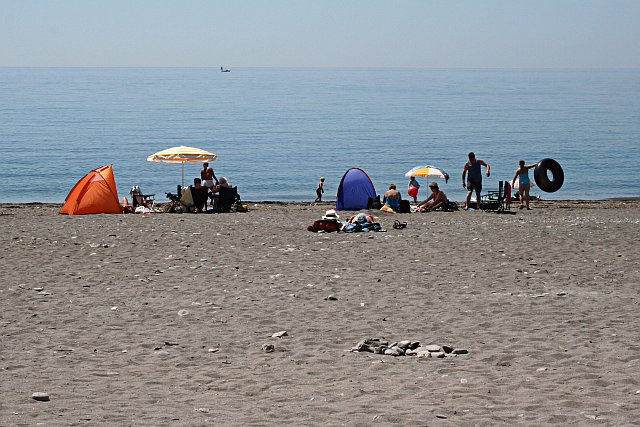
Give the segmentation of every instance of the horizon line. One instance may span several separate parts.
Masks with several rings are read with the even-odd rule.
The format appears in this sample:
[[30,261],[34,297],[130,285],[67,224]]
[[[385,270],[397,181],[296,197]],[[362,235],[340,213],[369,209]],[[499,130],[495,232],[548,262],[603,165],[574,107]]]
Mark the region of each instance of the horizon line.
[[[640,67],[497,67],[493,66],[481,67],[433,67],[411,66],[238,66],[234,68],[228,66],[224,68],[229,70],[236,69],[286,69],[293,70],[298,69],[302,70],[309,69],[360,70],[436,70],[454,70],[459,71],[484,70],[502,70],[543,71],[640,71]],[[56,65],[31,65],[27,66],[21,65],[0,65],[0,69],[211,69],[218,70],[219,66],[151,66],[143,65],[139,66],[135,65],[129,66],[82,66],[74,65],[70,66]]]

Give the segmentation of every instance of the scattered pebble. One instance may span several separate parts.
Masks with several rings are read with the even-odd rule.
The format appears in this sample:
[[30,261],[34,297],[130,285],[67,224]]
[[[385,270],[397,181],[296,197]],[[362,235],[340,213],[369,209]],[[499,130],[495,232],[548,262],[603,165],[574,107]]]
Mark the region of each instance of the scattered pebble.
[[209,348],[208,351],[210,353],[215,353],[219,351],[221,349],[217,348]]
[[49,401],[50,399],[49,394],[44,392],[34,392],[31,397],[35,400],[40,401]]
[[547,368],[545,367],[539,367],[541,368],[537,368],[536,371],[538,372],[542,372],[547,370]]
[[324,300],[329,300],[334,301],[338,299],[334,294],[330,294],[330,295],[324,298]]
[[188,310],[184,309],[183,309],[179,311],[178,310],[178,315],[182,317],[183,317],[189,314]]
[[268,353],[274,352],[274,348],[275,348],[274,344],[266,343],[262,345],[262,351]]
[[288,336],[288,332],[286,331],[280,331],[280,332],[273,333],[271,337],[274,338],[279,338],[284,336]]

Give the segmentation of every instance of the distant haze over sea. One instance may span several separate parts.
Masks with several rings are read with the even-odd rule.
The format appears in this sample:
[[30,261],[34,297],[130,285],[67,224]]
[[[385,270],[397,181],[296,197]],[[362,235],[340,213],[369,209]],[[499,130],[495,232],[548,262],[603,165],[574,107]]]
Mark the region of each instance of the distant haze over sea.
[[[547,195],[534,188],[531,192],[548,199],[597,199],[640,195],[636,157],[640,143],[640,71],[541,70],[318,69],[242,68],[223,74],[217,68],[0,68],[0,202],[62,202],[74,183],[91,169],[112,163],[121,199],[134,184],[162,199],[167,191],[174,192],[181,179],[180,165],[145,162],[148,155],[168,147],[183,145],[198,147],[219,154],[219,159],[211,164],[218,176],[227,176],[245,200],[313,201],[319,176],[325,176],[326,199],[334,199],[341,176],[349,167],[360,167],[369,173],[379,194],[395,182],[406,197],[407,180],[403,174],[416,165],[429,164],[446,169],[452,180],[440,186],[453,200],[464,199],[460,175],[469,150],[491,165],[492,177],[484,180],[484,189],[497,189],[498,179],[512,179],[519,158],[532,163],[548,156],[558,161],[565,171],[565,184],[559,192]],[[200,163],[184,165],[187,183],[199,175]],[[427,184],[423,179],[420,197],[426,196]]]

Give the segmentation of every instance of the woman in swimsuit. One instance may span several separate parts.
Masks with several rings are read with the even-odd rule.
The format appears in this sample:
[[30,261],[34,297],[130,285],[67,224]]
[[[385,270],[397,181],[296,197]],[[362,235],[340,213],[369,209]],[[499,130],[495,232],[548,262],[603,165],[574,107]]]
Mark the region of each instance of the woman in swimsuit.
[[517,177],[519,180],[519,187],[520,209],[523,209],[526,204],[526,209],[530,211],[529,203],[530,181],[528,174],[528,170],[535,167],[538,163],[534,164],[526,165],[524,160],[519,160],[519,166],[514,175],[512,182],[516,182],[515,181]]

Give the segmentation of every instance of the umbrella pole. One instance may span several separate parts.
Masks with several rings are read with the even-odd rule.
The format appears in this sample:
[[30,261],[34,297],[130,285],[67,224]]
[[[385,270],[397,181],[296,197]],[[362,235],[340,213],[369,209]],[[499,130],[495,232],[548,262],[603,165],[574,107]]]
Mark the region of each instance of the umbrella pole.
[[182,172],[182,188],[184,188],[184,161],[181,162]]

